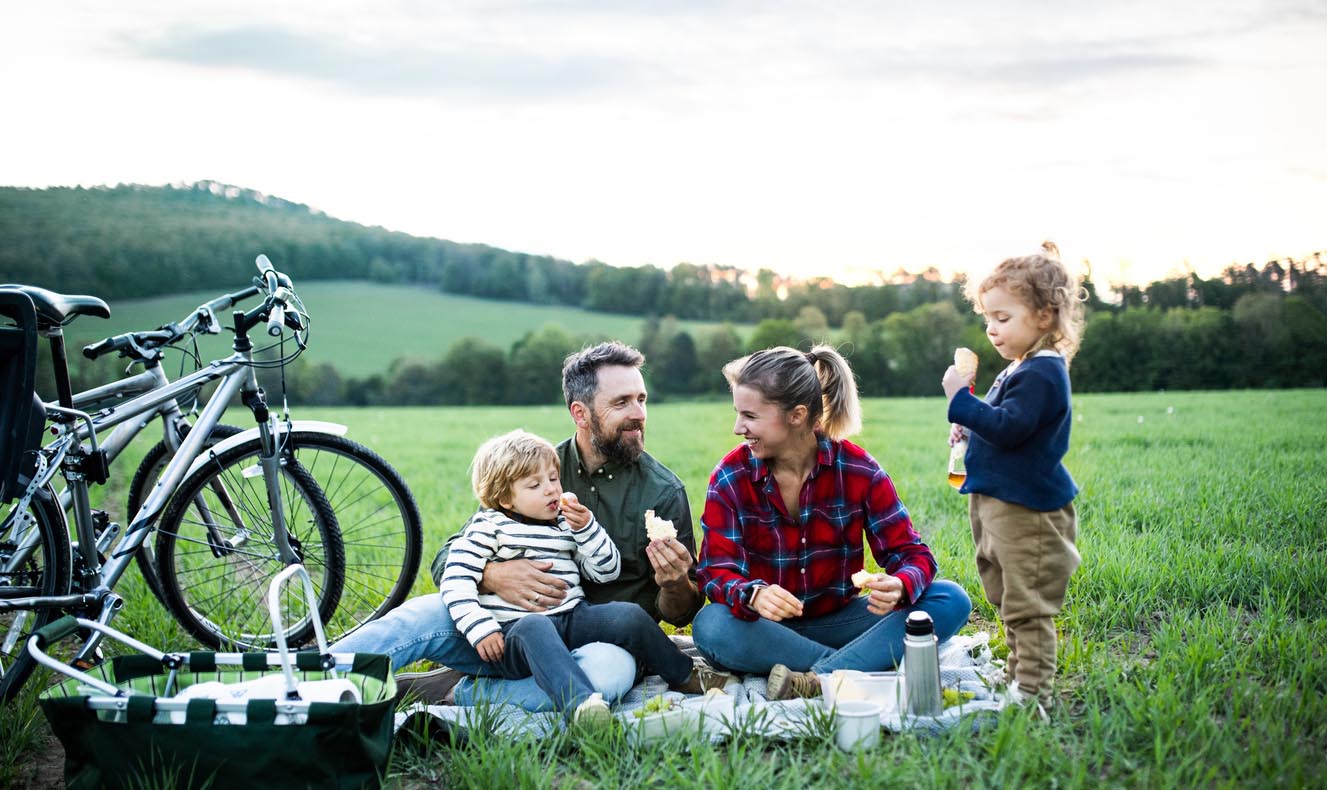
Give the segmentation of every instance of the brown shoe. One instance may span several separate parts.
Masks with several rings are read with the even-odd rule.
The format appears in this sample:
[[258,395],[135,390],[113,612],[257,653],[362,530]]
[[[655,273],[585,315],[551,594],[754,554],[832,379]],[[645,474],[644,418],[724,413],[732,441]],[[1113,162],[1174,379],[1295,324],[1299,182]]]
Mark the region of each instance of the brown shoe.
[[713,689],[721,691],[732,677],[729,673],[717,671],[707,666],[696,664],[687,679],[683,683],[670,687],[674,690],[687,694],[704,694]]
[[817,697],[821,696],[821,686],[818,676],[813,672],[804,672],[794,671],[782,664],[775,664],[769,674],[767,682],[767,699],[772,700],[780,700]]
[[395,700],[398,704],[404,699],[408,698],[413,701],[433,705],[449,704],[447,695],[464,675],[458,671],[444,666],[434,670],[425,672],[409,672],[396,674],[397,691]]

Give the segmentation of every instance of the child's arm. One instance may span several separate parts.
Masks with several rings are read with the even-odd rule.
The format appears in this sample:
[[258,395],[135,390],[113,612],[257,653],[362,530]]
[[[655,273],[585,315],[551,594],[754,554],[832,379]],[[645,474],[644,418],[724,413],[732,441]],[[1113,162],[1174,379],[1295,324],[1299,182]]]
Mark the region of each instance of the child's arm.
[[948,421],[967,427],[993,446],[1007,449],[1018,446],[1044,425],[1056,419],[1068,406],[1068,392],[1045,372],[1025,362],[1003,382],[1004,394],[998,407],[986,403],[965,390],[960,390],[949,400]]
[[575,561],[583,577],[598,584],[615,580],[619,576],[621,559],[619,550],[593,515],[586,509],[590,516],[588,524],[582,529],[572,531],[572,536],[576,546]]
[[478,587],[485,566],[496,552],[497,545],[496,524],[481,510],[471,520],[452,544],[440,583],[441,593],[456,626],[471,644],[476,647],[487,637],[501,630],[500,624],[478,602]]

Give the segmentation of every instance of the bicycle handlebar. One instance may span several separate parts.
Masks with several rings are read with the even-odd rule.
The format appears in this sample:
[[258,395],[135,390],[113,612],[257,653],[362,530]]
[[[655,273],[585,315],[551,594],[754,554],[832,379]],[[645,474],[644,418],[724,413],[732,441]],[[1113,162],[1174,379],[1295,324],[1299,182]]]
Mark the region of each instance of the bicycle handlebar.
[[262,277],[254,279],[254,284],[236,292],[225,294],[199,306],[181,321],[164,325],[153,331],[130,332],[107,338],[83,348],[83,355],[90,360],[114,351],[136,360],[154,359],[157,350],[200,330],[212,334],[220,332],[220,323],[217,318],[218,313],[228,310],[243,300],[265,292],[267,296],[258,310],[267,313],[267,333],[273,337],[281,335],[283,326],[299,332],[304,326],[298,311],[287,309],[287,303],[293,296],[292,283],[289,277],[275,269],[265,254],[259,254],[255,262]]

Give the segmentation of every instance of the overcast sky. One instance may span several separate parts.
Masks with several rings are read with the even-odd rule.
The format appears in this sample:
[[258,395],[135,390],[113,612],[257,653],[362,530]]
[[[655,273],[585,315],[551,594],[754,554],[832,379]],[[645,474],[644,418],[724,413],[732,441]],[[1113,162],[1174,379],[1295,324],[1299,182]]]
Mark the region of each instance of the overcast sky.
[[714,263],[857,280],[876,270],[977,271],[1053,238],[1070,261],[1091,260],[1097,280],[1144,282],[1191,266],[1208,275],[1228,265],[1327,250],[1327,2],[1312,0],[1048,3],[971,0],[954,2],[606,1],[234,0],[207,3],[124,0],[15,0],[0,9],[0,184],[24,186],[223,181],[311,205],[336,217],[417,234],[616,265]]

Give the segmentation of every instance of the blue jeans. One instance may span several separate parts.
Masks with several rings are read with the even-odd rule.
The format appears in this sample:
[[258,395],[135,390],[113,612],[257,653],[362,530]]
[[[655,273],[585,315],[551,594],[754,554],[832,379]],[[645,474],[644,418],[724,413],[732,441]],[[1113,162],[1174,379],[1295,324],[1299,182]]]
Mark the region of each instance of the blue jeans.
[[[386,654],[396,669],[421,660],[430,660],[469,675],[490,675],[493,671],[456,628],[439,592],[410,599],[382,617],[366,624],[345,638],[331,645],[332,652],[345,653],[352,652]],[[572,650],[572,656],[592,685],[610,703],[619,700],[635,683],[637,669],[631,654],[616,646],[595,642]],[[533,677],[520,679],[480,678],[463,680],[455,687],[454,698],[458,705],[471,705],[480,699],[513,704],[531,711],[549,711],[557,709],[552,700],[538,686]]]
[[671,685],[679,685],[691,676],[693,662],[660,629],[657,622],[637,604],[624,602],[584,603],[559,613],[528,615],[501,625],[506,647],[500,660],[486,665],[489,674],[511,679],[533,676],[539,687],[551,698],[558,709],[570,713],[596,690],[572,657],[570,649],[602,639],[618,645],[637,658],[647,671],[659,675]]
[[914,605],[882,616],[867,611],[867,596],[858,597],[839,611],[818,617],[789,619],[777,622],[762,617],[754,621],[739,620],[725,605],[705,605],[693,621],[693,634],[697,648],[712,663],[745,673],[768,673],[775,664],[783,664],[794,670],[828,673],[838,669],[877,671],[892,669],[902,660],[906,616],[910,611],[921,610],[931,615],[938,640],[943,641],[954,635],[967,620],[972,604],[961,586],[946,580],[935,580]]

